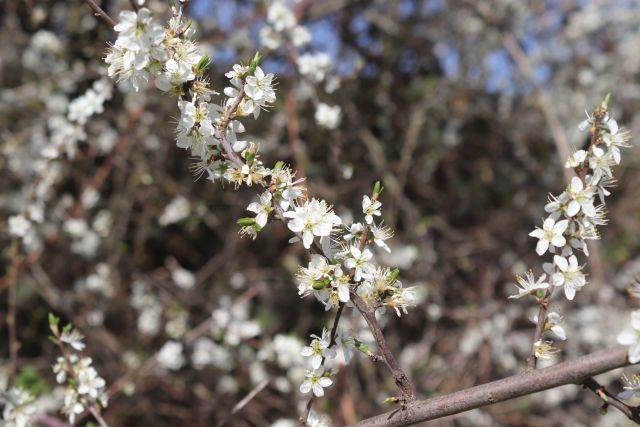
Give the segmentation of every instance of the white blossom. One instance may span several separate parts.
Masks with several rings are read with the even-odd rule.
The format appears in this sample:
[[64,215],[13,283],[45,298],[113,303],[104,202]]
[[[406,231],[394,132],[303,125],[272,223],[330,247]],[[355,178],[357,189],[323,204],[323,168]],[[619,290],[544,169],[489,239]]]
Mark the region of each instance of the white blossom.
[[578,265],[577,257],[573,255],[568,258],[556,255],[554,257],[554,264],[558,270],[552,276],[551,281],[554,286],[564,286],[564,291],[565,295],[568,300],[573,300],[577,290],[580,290],[586,283],[586,279],[585,275],[582,271],[582,266]]
[[298,69],[301,74],[309,77],[316,82],[320,82],[324,79],[332,64],[329,55],[323,52],[317,53],[307,53],[299,56],[298,61]]
[[390,254],[391,250],[385,241],[393,236],[393,231],[388,227],[382,225],[371,224],[371,233],[373,237],[375,244]]
[[360,281],[362,277],[363,271],[370,268],[369,262],[373,256],[372,252],[367,248],[365,248],[361,251],[357,246],[351,246],[349,250],[349,256],[345,259],[344,263],[345,267],[350,269],[354,269],[354,278],[356,281]]
[[578,177],[573,177],[568,188],[567,193],[571,199],[567,207],[567,216],[572,217],[582,211],[586,216],[591,217],[595,216],[596,212],[594,205],[593,192],[592,188],[584,188],[584,182]]
[[362,204],[362,210],[365,215],[365,220],[367,224],[371,224],[373,221],[373,216],[381,216],[381,209],[382,203],[376,199],[373,199],[364,194]]
[[183,353],[183,347],[182,343],[175,341],[167,341],[163,346],[158,353],[156,357],[160,365],[168,369],[176,371],[180,369],[185,363],[185,359]]
[[60,341],[61,341],[71,346],[74,350],[78,351],[82,351],[85,347],[85,345],[82,341],[84,337],[77,329],[72,329],[68,331],[63,331],[60,337]]
[[544,290],[549,288],[549,283],[545,281],[546,277],[546,274],[542,274],[536,281],[535,277],[531,271],[527,271],[524,275],[517,275],[517,282],[516,286],[518,294],[509,296],[510,299],[518,299],[524,296],[532,295],[538,290]]
[[3,420],[2,424],[8,427],[26,427],[34,425],[37,408],[34,397],[27,391],[19,387],[14,387],[5,392],[0,392],[4,401]]
[[18,237],[25,237],[31,228],[31,222],[23,215],[15,215],[8,218],[9,233],[13,236]]
[[563,234],[568,226],[568,220],[563,220],[556,222],[553,218],[549,217],[543,221],[543,228],[535,227],[537,228],[528,235],[539,239],[536,248],[537,255],[542,255],[546,252],[550,245],[560,248],[566,244],[566,240]]
[[289,229],[295,233],[302,233],[302,240],[305,248],[310,248],[315,236],[320,237],[328,237],[336,226],[342,223],[341,219],[333,212],[332,207],[323,200],[312,199],[311,201],[307,200],[303,205],[294,207],[294,211],[288,211],[283,214],[284,217],[290,219],[287,224]]
[[317,123],[321,126],[328,129],[336,129],[340,121],[341,115],[341,108],[338,106],[330,106],[324,103],[318,104],[314,117]]
[[621,345],[628,346],[628,362],[634,364],[640,362],[640,310],[636,310],[631,313],[631,320],[630,324],[631,328],[624,329],[617,337],[617,342]]
[[313,340],[311,341],[310,346],[304,347],[301,351],[302,356],[310,358],[311,365],[314,370],[320,369],[323,359],[327,358],[332,359],[336,357],[336,350],[330,347],[330,337],[328,329],[323,329],[322,336],[312,335]]
[[252,202],[246,209],[257,214],[255,219],[256,223],[262,229],[267,223],[269,214],[273,210],[272,201],[272,194],[268,191],[264,191],[260,196],[258,202]]
[[640,397],[640,375],[634,375],[630,378],[625,375],[624,374],[622,378],[623,382],[623,391],[616,396],[620,399],[627,400],[633,397]]
[[316,397],[320,397],[324,396],[324,388],[329,387],[333,382],[329,377],[325,376],[323,370],[316,370],[314,371],[309,371],[305,372],[306,379],[300,386],[300,392],[307,395],[311,390]]

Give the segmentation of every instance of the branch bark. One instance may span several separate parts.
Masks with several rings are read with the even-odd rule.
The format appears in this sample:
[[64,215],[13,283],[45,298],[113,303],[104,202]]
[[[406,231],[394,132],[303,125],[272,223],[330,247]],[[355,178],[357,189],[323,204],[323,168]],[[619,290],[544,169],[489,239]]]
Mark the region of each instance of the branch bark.
[[602,350],[543,369],[529,371],[489,383],[473,387],[443,396],[412,402],[406,405],[405,410],[398,409],[359,422],[356,426],[361,427],[396,426],[402,426],[424,421],[432,420],[532,394],[545,390],[568,384],[582,384],[593,376],[629,365],[627,358],[627,348],[619,346],[613,348]]
[[93,12],[94,16],[99,18],[112,28],[118,23],[113,19],[93,0],[83,0]]

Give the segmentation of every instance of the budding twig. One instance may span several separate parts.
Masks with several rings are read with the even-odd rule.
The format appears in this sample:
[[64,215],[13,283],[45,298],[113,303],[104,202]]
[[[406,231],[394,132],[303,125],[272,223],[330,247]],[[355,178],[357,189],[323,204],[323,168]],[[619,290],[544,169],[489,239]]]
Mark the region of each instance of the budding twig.
[[609,406],[613,406],[624,414],[629,419],[639,425],[640,425],[640,408],[636,407],[632,407],[623,402],[613,395],[597,382],[594,378],[590,377],[583,382],[583,387],[592,391],[603,401],[603,409],[605,409]]

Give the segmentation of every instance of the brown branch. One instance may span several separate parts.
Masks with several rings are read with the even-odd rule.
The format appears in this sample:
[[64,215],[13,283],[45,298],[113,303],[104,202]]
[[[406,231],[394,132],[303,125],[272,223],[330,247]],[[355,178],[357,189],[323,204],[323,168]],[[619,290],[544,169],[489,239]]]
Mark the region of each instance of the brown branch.
[[620,346],[602,350],[546,368],[528,371],[523,373],[489,383],[473,387],[446,395],[425,400],[415,401],[406,405],[405,410],[395,410],[362,421],[356,425],[360,427],[387,426],[401,426],[424,421],[433,420],[535,393],[568,384],[582,384],[593,376],[629,365],[627,358],[627,348]]
[[[10,264],[6,279],[8,290],[7,313],[6,321],[8,330],[9,340],[9,365],[8,374],[9,382],[13,383],[17,369],[19,344],[17,339],[16,328],[16,292],[17,282],[22,261],[22,257],[20,253],[20,239],[14,239],[10,248]],[[0,286],[0,293],[2,288]]]
[[640,425],[640,408],[636,407],[632,407],[623,402],[613,395],[602,386],[593,378],[589,378],[583,382],[583,387],[592,391],[603,401],[603,408],[605,411],[608,406],[612,406],[620,411],[630,420]]
[[94,16],[99,18],[112,28],[118,23],[110,17],[94,0],[83,0],[93,12]]
[[353,289],[351,292],[351,299],[364,318],[374,336],[377,345],[381,353],[385,363],[390,370],[396,384],[402,394],[401,399],[403,403],[411,401],[414,399],[413,387],[411,382],[406,374],[399,364],[390,350],[375,317],[375,308],[369,308],[359,295]]
[[237,413],[241,410],[257,395],[265,388],[267,387],[271,380],[272,379],[267,378],[261,382],[253,389],[242,399],[234,406],[229,414],[217,424],[217,427],[222,427],[226,425],[231,419],[233,415]]
[[551,286],[546,292],[544,298],[540,301],[540,305],[537,317],[537,323],[533,339],[531,352],[527,360],[529,368],[536,369],[537,358],[535,354],[536,350],[536,343],[541,340],[544,333],[548,310],[552,293],[553,293],[554,287],[555,286]]

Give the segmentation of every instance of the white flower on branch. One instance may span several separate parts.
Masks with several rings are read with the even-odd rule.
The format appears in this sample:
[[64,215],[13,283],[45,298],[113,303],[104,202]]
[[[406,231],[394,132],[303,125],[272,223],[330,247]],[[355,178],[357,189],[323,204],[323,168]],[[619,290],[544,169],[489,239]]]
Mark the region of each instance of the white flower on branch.
[[547,340],[548,341],[539,340],[534,343],[534,353],[536,358],[545,360],[552,359],[553,355],[559,352],[559,350],[552,346],[552,342]]
[[82,351],[85,347],[85,345],[82,341],[84,337],[77,329],[72,329],[68,331],[63,331],[60,337],[60,341],[61,341],[71,346],[74,350],[78,351]]
[[341,108],[338,106],[330,106],[324,103],[318,104],[314,117],[317,123],[321,126],[327,129],[331,130],[337,128],[340,121],[341,115]]
[[333,212],[332,207],[323,200],[312,199],[311,201],[306,201],[300,206],[296,206],[293,211],[284,212],[283,216],[290,219],[287,224],[289,229],[295,233],[301,233],[303,244],[306,249],[310,248],[315,236],[322,238],[330,235],[336,226],[339,226],[342,222],[340,218]]
[[267,223],[270,212],[273,211],[272,200],[272,194],[268,191],[264,191],[260,196],[258,202],[252,202],[246,209],[250,211],[256,213],[255,223],[262,229]]
[[[544,327],[544,331],[551,331],[558,339],[562,340],[566,340],[566,334],[563,327],[560,324],[564,318],[555,312],[551,312],[547,314],[546,321]],[[530,319],[534,324],[538,324],[538,315],[536,314]]]
[[620,399],[627,400],[633,397],[640,397],[640,375],[634,375],[630,378],[623,374],[622,380],[624,385],[623,388],[625,390],[616,396]]
[[336,350],[330,347],[330,336],[329,331],[325,328],[322,332],[321,338],[316,335],[310,335],[313,339],[310,344],[310,346],[303,347],[301,351],[302,356],[310,358],[311,365],[314,370],[319,369],[322,363],[322,360],[327,358],[332,359],[337,356]]
[[518,294],[509,296],[510,299],[518,299],[530,295],[535,295],[538,290],[545,290],[549,288],[549,283],[545,281],[546,277],[546,274],[542,274],[536,281],[535,277],[531,271],[527,271],[524,275],[517,275],[517,282],[516,286]]
[[333,382],[328,376],[325,376],[325,372],[322,370],[309,371],[305,372],[306,379],[300,386],[300,392],[307,395],[311,390],[316,397],[320,397],[324,396],[324,388],[331,386]]
[[621,158],[620,148],[630,147],[629,142],[631,138],[631,134],[630,131],[622,130],[614,119],[612,117],[606,122],[610,132],[603,135],[603,140],[609,148],[615,164],[620,164]]
[[567,190],[567,192],[571,200],[568,205],[566,213],[568,217],[573,217],[581,211],[587,216],[591,217],[595,216],[596,212],[594,205],[593,194],[592,188],[584,188],[584,184],[581,179],[577,177],[573,177]]
[[636,310],[631,313],[631,320],[630,324],[631,328],[624,329],[617,337],[617,342],[622,345],[628,346],[628,361],[633,364],[640,362],[640,310]]
[[354,269],[354,278],[356,281],[360,281],[364,272],[372,268],[372,266],[369,262],[373,256],[372,252],[367,248],[365,248],[361,251],[358,247],[354,246],[350,246],[348,257],[344,261],[345,268]]
[[267,11],[267,15],[266,19],[268,23],[272,25],[276,31],[280,32],[294,27],[297,21],[293,11],[283,2],[279,0],[276,0],[271,2]]
[[598,146],[594,146],[591,151],[592,151],[592,156],[589,157],[589,167],[592,169],[595,181],[599,181],[603,177],[612,177],[613,173],[612,172],[611,167],[615,165],[615,161],[612,155],[611,151],[606,151]]
[[309,53],[298,56],[298,69],[301,74],[309,77],[316,82],[320,82],[324,80],[328,72],[331,68],[332,63],[329,55],[323,52],[319,52],[317,53]]
[[16,237],[25,237],[31,228],[31,222],[23,215],[16,215],[9,217],[8,222],[9,230],[9,234]]
[[118,39],[107,55],[105,61],[109,64],[108,73],[109,77],[115,77],[132,85],[137,92],[148,82],[149,76],[148,66],[151,62],[152,54],[157,59],[163,58],[162,51],[159,47],[165,37],[164,29],[160,26],[151,22],[150,11],[143,7],[138,13],[130,11],[122,11],[119,16],[120,22],[114,29],[119,33]]
[[568,220],[563,220],[556,222],[553,218],[549,217],[543,221],[543,228],[536,227],[536,229],[528,234],[532,237],[538,238],[539,240],[536,247],[536,251],[539,255],[543,255],[548,250],[550,245],[561,248],[566,244],[566,240],[563,234],[568,226]]
[[391,250],[385,241],[393,236],[393,230],[390,228],[381,224],[380,225],[372,224],[371,227],[371,232],[373,236],[374,242],[377,246],[383,249],[390,254]]
[[573,300],[577,290],[579,290],[586,285],[586,276],[582,271],[582,267],[578,263],[577,257],[573,255],[568,258],[556,255],[554,257],[554,264],[559,271],[556,271],[552,276],[551,281],[554,286],[564,286],[564,291],[565,295],[568,300]]
[[584,150],[577,150],[568,158],[565,164],[566,169],[567,168],[575,168],[582,164],[585,160],[587,156],[587,152]]
[[336,267],[328,263],[325,257],[321,255],[313,254],[307,268],[301,266],[296,276],[298,283],[298,291],[299,295],[304,296],[323,289],[333,280],[333,274]]
[[158,353],[157,358],[159,364],[164,367],[168,369],[176,371],[180,369],[184,365],[186,361],[183,352],[183,347],[182,343],[175,341],[167,341],[163,346]]
[[380,208],[382,207],[382,203],[376,199],[373,199],[364,194],[362,204],[362,210],[365,215],[365,220],[367,224],[372,224],[373,220],[373,216],[380,216],[381,212]]
[[4,424],[8,427],[26,427],[34,425],[35,417],[38,409],[33,396],[27,391],[19,387],[14,387],[5,392],[0,391],[0,395],[3,399],[4,403],[3,418]]

